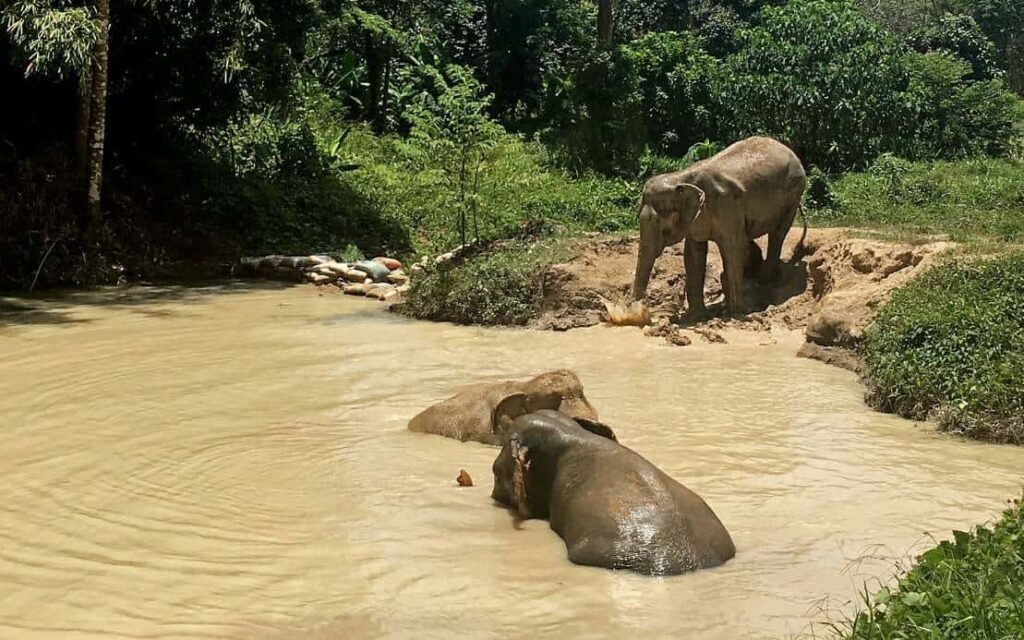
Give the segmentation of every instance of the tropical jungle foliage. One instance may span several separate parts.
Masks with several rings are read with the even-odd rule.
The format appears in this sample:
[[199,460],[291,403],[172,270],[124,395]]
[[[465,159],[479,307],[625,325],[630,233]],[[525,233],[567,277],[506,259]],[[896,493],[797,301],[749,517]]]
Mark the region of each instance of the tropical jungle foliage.
[[109,280],[155,273],[183,262],[224,260],[243,252],[332,250],[355,244],[369,252],[419,253],[475,238],[508,237],[533,218],[563,228],[617,229],[628,225],[639,180],[652,171],[679,166],[678,158],[704,140],[717,149],[750,133],[773,134],[793,146],[807,164],[831,175],[866,167],[887,152],[912,161],[1008,155],[1015,148],[1023,10],[1013,0],[927,0],[917,12],[894,0],[696,0],[692,2],[559,0],[209,0],[11,0],[0,8],[0,213],[0,288],[50,284]]

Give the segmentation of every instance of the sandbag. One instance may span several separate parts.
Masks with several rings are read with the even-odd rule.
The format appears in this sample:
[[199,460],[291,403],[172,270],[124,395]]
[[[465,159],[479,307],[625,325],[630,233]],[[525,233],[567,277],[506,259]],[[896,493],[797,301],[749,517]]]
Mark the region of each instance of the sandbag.
[[395,288],[389,284],[372,284],[367,287],[366,295],[380,300],[386,300],[397,295]]
[[333,278],[330,276],[323,275],[316,273],[310,272],[305,274],[306,279],[310,282],[317,285],[322,285],[331,282],[333,282]]
[[389,274],[387,278],[389,282],[396,285],[400,285],[404,284],[408,281],[408,277],[402,270],[397,270]]
[[354,269],[362,271],[375,282],[380,282],[385,281],[390,272],[388,268],[379,262],[369,261],[361,261],[352,266]]
[[292,258],[298,268],[306,269],[318,266],[319,265],[328,263],[332,260],[327,256],[317,256],[311,255],[309,256],[299,256]]
[[359,270],[353,269],[346,272],[341,277],[349,282],[357,284],[363,284],[367,278],[367,274]]
[[379,263],[383,265],[390,271],[394,271],[402,268],[402,264],[396,259],[388,257],[382,256],[378,256],[373,259],[374,261]]
[[255,274],[259,269],[261,258],[257,257],[242,257],[239,262],[239,270],[244,273]]
[[367,285],[361,284],[351,284],[344,286],[343,293],[348,295],[365,296],[367,293]]

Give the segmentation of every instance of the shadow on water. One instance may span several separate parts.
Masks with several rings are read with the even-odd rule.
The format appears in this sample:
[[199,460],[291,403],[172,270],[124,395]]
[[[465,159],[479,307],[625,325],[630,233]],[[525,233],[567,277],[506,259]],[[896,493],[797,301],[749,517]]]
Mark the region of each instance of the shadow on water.
[[225,280],[213,282],[184,283],[169,285],[136,285],[125,287],[108,287],[79,290],[51,291],[34,295],[0,295],[0,328],[7,326],[50,325],[73,325],[94,321],[89,318],[76,317],[75,310],[87,307],[118,308],[156,318],[172,318],[180,315],[169,309],[149,309],[145,305],[170,303],[189,304],[202,303],[216,297],[256,291],[269,291],[286,289],[298,284],[274,281],[252,280]]

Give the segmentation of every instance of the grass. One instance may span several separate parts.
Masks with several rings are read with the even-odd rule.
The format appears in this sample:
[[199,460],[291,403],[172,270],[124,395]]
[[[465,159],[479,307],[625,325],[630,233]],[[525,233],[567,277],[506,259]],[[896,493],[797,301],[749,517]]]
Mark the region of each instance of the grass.
[[871,227],[904,236],[942,234],[957,242],[969,243],[985,240],[1013,243],[1024,242],[1024,162],[1008,159],[975,159],[952,161],[911,163],[891,156],[883,156],[866,172],[846,174],[831,185],[832,194],[817,195],[817,208],[810,209],[813,223],[835,226]]
[[[533,220],[565,232],[596,231],[613,232],[635,226],[638,185],[623,180],[591,175],[573,178],[551,164],[547,151],[539,144],[525,142],[513,135],[506,135],[490,154],[482,172],[476,206],[476,223],[470,222],[470,230],[478,229],[481,238],[488,240],[509,238],[518,235],[525,221]],[[433,253],[449,250],[458,244],[456,216],[460,208],[456,193],[438,169],[416,144],[396,137],[378,137],[363,129],[356,129],[346,138],[343,161],[359,167],[345,176],[345,181],[362,199],[371,202],[397,220],[406,229],[417,253]]]
[[541,280],[546,266],[569,257],[567,246],[560,240],[556,238],[538,242],[524,241],[505,242],[493,250],[471,257],[460,263],[450,263],[436,267],[413,279],[406,301],[398,309],[405,315],[422,319],[480,325],[523,325],[536,316],[541,298]]
[[939,428],[980,439],[1024,444],[1024,252],[1011,252],[992,258],[963,256],[928,272],[898,292],[880,312],[867,336],[864,348],[868,369],[869,401],[876,408],[916,419],[938,417]]
[[864,610],[848,621],[831,625],[834,637],[852,640],[1005,640],[1024,638],[1024,506],[1018,499],[1007,509],[1000,520],[990,527],[978,527],[972,532],[954,531],[954,541],[945,541],[921,555],[913,568],[902,577],[894,588],[884,587],[867,600]]

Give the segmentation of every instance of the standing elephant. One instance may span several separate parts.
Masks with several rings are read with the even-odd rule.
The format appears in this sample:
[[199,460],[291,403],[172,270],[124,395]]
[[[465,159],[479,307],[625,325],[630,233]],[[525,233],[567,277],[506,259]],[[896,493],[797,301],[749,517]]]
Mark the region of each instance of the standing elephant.
[[[602,435],[606,427],[575,421],[556,411],[545,410],[519,416],[504,426],[504,445],[493,465],[494,483],[492,498],[517,510],[523,518],[549,518],[551,528],[564,539],[570,560],[575,563],[656,575],[677,574],[719,565],[736,555],[731,536],[708,505],[700,497],[656,468],[639,454]],[[509,421],[516,411],[499,406],[495,411],[502,421]]]
[[545,409],[558,410],[570,416],[597,421],[598,415],[585,396],[582,384],[577,375],[569,370],[556,370],[536,376],[528,381],[511,381],[475,384],[448,399],[429,407],[411,419],[407,427],[413,431],[446,436],[464,441],[473,440],[487,444],[500,445],[501,435],[494,418],[494,412],[501,403],[512,396],[516,396],[516,400],[505,405],[507,411],[515,405],[520,413]]
[[[644,186],[640,217],[640,245],[632,296],[637,301],[644,298],[655,260],[666,247],[685,240],[684,257],[688,313],[700,316],[706,311],[703,300],[708,240],[718,244],[724,267],[724,287],[727,309],[730,314],[740,314],[742,305],[742,283],[744,271],[761,267],[760,279],[763,284],[777,277],[782,245],[799,208],[806,183],[806,175],[800,160],[788,147],[771,138],[753,137],[734,144],[711,158],[698,162],[682,171],[654,176]],[[762,262],[760,249],[753,240],[765,234],[769,236],[767,254]]]

